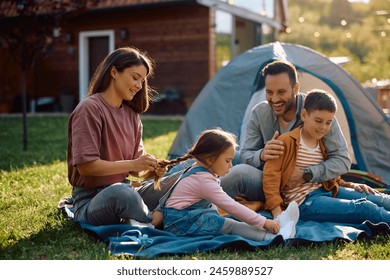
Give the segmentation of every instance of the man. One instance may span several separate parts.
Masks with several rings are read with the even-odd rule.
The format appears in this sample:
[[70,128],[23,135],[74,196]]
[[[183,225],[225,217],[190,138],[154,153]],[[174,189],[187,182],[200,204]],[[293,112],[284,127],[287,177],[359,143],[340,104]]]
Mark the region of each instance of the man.
[[[259,103],[253,108],[242,144],[240,148],[240,159],[242,163],[234,166],[230,172],[221,179],[221,186],[231,197],[241,196],[249,200],[265,201],[262,189],[262,171],[264,164],[267,160],[277,158],[283,154],[283,143],[277,139],[280,134],[290,131],[302,123],[301,112],[304,102],[304,94],[299,93],[299,84],[295,67],[286,61],[275,61],[266,65],[261,73],[265,81],[266,101]],[[326,181],[348,172],[351,164],[346,141],[338,123],[336,119],[331,126],[329,133],[324,138],[324,142],[328,156],[327,160],[320,164],[303,169],[296,167],[289,180],[289,184],[300,184],[306,182],[321,182]]]

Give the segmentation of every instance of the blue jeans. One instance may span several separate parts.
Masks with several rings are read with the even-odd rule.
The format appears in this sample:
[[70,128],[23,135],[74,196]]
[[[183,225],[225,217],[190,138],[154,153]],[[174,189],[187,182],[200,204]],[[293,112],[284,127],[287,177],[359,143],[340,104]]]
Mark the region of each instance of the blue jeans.
[[262,183],[262,171],[252,166],[245,164],[237,164],[224,176],[220,178],[221,180],[221,186],[226,193],[231,197],[240,196],[250,201],[260,201],[265,202],[265,197],[263,192]]
[[[131,187],[128,183],[117,183],[101,189],[93,189],[89,190],[85,188],[74,188],[73,195],[75,202],[74,208],[75,210],[75,221],[96,225],[100,225],[117,224],[121,222],[121,219],[134,219],[140,222],[149,223],[152,219],[152,215],[142,198],[135,189]],[[90,196],[86,195],[90,192]]]
[[211,203],[205,200],[201,200],[187,208],[179,210],[162,206],[164,221],[164,230],[168,231],[179,236],[190,236],[219,235],[225,220],[225,218],[220,216],[216,209],[211,207]]
[[373,223],[385,222],[390,226],[390,196],[385,194],[367,194],[364,192],[361,193],[349,188],[340,187],[336,197],[332,197],[331,193],[322,188],[320,188],[312,192],[302,203],[299,208],[300,210],[300,219],[305,220],[310,220],[320,222],[335,222],[357,224],[361,223],[367,220]]
[[182,172],[175,172],[161,179],[160,184],[161,190],[154,190],[153,179],[148,181],[144,182],[142,186],[138,188],[133,188],[126,182],[116,183],[103,188],[93,188],[73,187],[73,191],[72,195],[74,199],[75,221],[87,223],[94,225],[101,225],[116,224],[120,223],[122,219],[134,219],[140,222],[147,223],[151,222],[152,218],[151,210],[152,211],[158,208],[160,198],[165,194],[179,177]]

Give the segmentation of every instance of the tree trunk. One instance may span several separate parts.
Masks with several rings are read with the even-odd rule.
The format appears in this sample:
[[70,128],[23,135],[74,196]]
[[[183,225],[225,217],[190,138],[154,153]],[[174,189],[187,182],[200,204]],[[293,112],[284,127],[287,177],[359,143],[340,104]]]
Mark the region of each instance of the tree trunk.
[[27,135],[27,107],[26,88],[26,70],[22,70],[22,101],[23,127],[23,150],[26,151],[27,151],[27,146],[28,142]]

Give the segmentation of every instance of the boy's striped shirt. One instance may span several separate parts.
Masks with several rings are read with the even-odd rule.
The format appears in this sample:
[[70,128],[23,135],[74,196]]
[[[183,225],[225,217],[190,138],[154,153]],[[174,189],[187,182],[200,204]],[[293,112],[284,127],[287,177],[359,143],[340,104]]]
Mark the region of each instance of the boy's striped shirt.
[[[296,166],[302,168],[302,169],[311,166],[317,165],[323,162],[324,160],[319,144],[314,148],[307,146],[303,141],[301,136],[299,148],[297,156]],[[322,186],[322,183],[303,183],[303,184],[292,186],[288,185],[284,188],[282,192],[282,196],[286,205],[292,201],[296,201],[300,205],[308,194]]]

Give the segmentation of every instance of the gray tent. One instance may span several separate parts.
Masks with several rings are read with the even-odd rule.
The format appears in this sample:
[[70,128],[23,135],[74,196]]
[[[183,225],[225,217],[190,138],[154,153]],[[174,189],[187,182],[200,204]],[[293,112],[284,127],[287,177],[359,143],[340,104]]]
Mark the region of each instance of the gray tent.
[[240,138],[245,129],[245,123],[253,106],[264,99],[264,81],[259,74],[260,70],[269,62],[275,60],[288,60],[297,67],[302,92],[315,88],[320,88],[328,91],[335,97],[338,103],[337,117],[344,134],[348,142],[354,169],[369,172],[380,177],[388,184],[390,183],[390,121],[374,99],[356,80],[338,65],[332,62],[328,58],[317,52],[302,46],[276,42],[251,49],[240,55],[224,67],[206,84],[189,110],[180,128],[169,152],[169,159],[185,154],[200,132],[206,129],[218,127],[236,134]]

